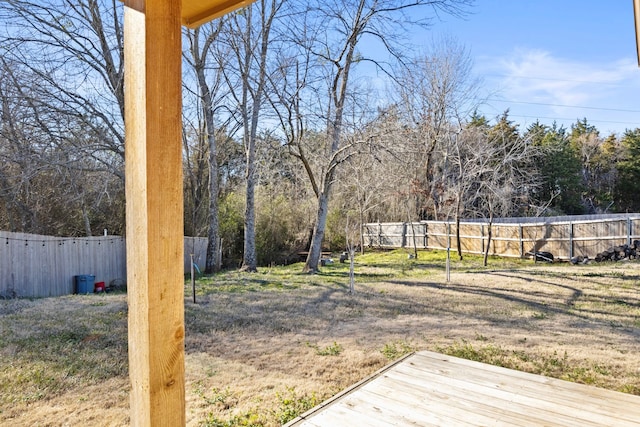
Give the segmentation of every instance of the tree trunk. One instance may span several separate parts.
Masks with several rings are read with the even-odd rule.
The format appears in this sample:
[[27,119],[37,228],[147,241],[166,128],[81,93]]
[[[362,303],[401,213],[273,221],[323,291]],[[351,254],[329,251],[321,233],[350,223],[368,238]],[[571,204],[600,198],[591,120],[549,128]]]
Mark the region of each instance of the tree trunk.
[[[256,78],[257,84],[252,92],[251,88],[252,82],[250,78],[252,57],[254,48],[250,37],[253,10],[250,6],[247,10],[248,16],[247,20],[248,24],[246,36],[244,62],[242,66],[243,74],[242,80],[243,90],[242,100],[243,106],[243,125],[245,133],[245,148],[247,157],[246,170],[246,201],[244,239],[245,237],[242,271],[257,272],[256,236],[255,231],[255,205],[257,132],[258,124],[267,77],[268,52],[270,44],[270,33],[273,21],[279,8],[278,2],[272,1],[268,9],[267,2],[262,1],[260,7],[260,24],[261,32],[259,36],[260,47],[259,54],[259,65]],[[249,107],[249,93],[251,93],[252,102]],[[247,108],[250,108],[250,117],[248,113]]]
[[365,248],[364,235],[364,215],[363,211],[362,206],[360,206],[359,213],[359,231],[360,251],[361,255],[364,255],[365,251],[364,246]]
[[208,238],[205,266],[205,273],[209,274],[219,271],[221,267],[218,256],[219,248],[219,229],[218,206],[219,183],[218,178],[219,173],[217,159],[217,143],[215,137],[214,110],[211,91],[206,79],[205,71],[207,50],[206,47],[209,40],[205,43],[205,48],[201,54],[199,51],[199,31],[197,28],[193,33],[192,53],[200,94],[202,101],[202,112],[204,116],[206,128],[206,136],[208,148],[209,190],[208,224],[207,237]]
[[350,277],[349,286],[349,291],[351,294],[355,294],[355,282],[354,265],[355,249],[352,244],[350,248],[349,247],[350,268],[349,279]]
[[460,215],[461,214],[457,213],[456,218],[456,236],[457,250],[459,258],[459,260],[463,260],[463,256],[461,247],[460,226]]
[[327,215],[328,213],[328,204],[329,198],[327,193],[323,191],[318,198],[318,207],[316,224],[309,251],[303,271],[307,273],[317,273],[319,270],[318,266],[320,262],[322,247],[322,243],[325,231]]
[[492,217],[490,217],[488,225],[487,242],[484,255],[483,264],[486,267],[488,264],[488,256],[490,248],[492,236]]
[[246,203],[244,225],[244,247],[243,264],[241,268],[242,271],[257,272],[257,260],[255,234],[255,148],[249,148],[247,160]]
[[[218,200],[219,187],[218,176],[217,153],[216,143],[213,132],[208,132],[209,146],[209,191],[210,195],[209,200],[208,230],[207,235],[208,240],[206,258],[205,273],[209,274],[221,270],[221,260],[218,254],[220,250],[219,245],[219,231]],[[209,108],[208,111],[212,113]]]

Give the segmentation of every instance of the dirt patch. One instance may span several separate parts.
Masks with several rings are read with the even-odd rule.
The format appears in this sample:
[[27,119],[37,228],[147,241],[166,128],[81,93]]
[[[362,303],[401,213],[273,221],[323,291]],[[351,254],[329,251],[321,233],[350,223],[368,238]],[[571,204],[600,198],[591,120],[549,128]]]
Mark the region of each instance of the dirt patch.
[[[361,262],[354,295],[347,293],[348,279],[345,266],[326,268],[320,276],[304,276],[285,269],[250,275],[231,273],[200,281],[197,305],[185,298],[187,425],[278,425],[300,409],[317,403],[365,377],[406,352],[425,349],[640,395],[640,356],[637,351],[640,334],[640,300],[638,296],[640,263],[590,266],[511,264],[499,269],[483,269],[456,263],[448,283],[440,266],[416,262],[410,265],[377,267]],[[0,301],[0,424],[18,426],[128,425],[128,387],[126,328],[126,295],[77,296],[27,301]]]

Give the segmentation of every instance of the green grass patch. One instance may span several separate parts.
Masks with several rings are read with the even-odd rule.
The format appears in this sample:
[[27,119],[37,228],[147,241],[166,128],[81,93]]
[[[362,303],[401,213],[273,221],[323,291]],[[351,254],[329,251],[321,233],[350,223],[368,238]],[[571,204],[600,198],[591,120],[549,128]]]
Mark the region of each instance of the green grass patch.
[[[373,251],[357,257],[356,264],[369,267],[388,268],[390,273],[405,273],[410,274],[415,270],[422,272],[426,269],[445,269],[447,257],[447,250],[417,250],[417,257],[413,258],[414,251],[406,249],[398,249],[389,251]],[[456,251],[450,250],[450,264],[453,269],[465,271],[479,271],[489,269],[516,269],[524,267],[531,267],[531,260],[512,258],[489,257],[488,267],[483,266],[483,255],[464,254],[461,261]]]
[[396,360],[405,355],[416,351],[418,349],[411,344],[405,341],[393,341],[395,342],[386,343],[382,349],[381,348],[381,353],[389,360]]
[[[321,403],[324,400],[315,393],[307,393],[299,394],[294,387],[288,387],[285,392],[276,392],[277,406],[273,409],[269,410],[257,407],[240,413],[236,413],[227,417],[221,417],[210,412],[201,425],[207,427],[263,427],[274,424],[271,420],[275,420],[281,425],[285,424]],[[219,395],[218,391],[214,390],[214,398],[208,397],[204,397],[207,404],[219,406],[221,401],[226,402],[229,392],[225,392],[221,400],[215,397]],[[224,410],[234,411],[234,405],[227,405]]]
[[[303,272],[304,263],[262,268],[256,273],[251,273],[236,271],[228,271],[196,278],[196,295],[219,293],[284,292],[307,286],[348,286],[349,278],[349,263],[334,262],[321,267],[318,274],[310,275]],[[413,258],[413,250],[398,249],[387,251],[369,251],[364,254],[358,254],[355,259],[355,276],[358,283],[373,284],[386,281],[392,278],[424,278],[445,270],[447,251],[429,250],[419,250],[417,258]],[[475,272],[487,270],[504,269],[515,270],[533,265],[530,260],[491,258],[488,268],[483,266],[483,257],[479,255],[465,255],[463,260],[458,260],[457,253],[451,251],[451,271],[464,272]],[[185,283],[187,296],[191,294],[191,283],[189,279]]]
[[339,343],[335,342],[327,347],[322,348],[315,344],[307,343],[307,346],[313,348],[316,352],[317,355],[324,356],[337,356],[343,351],[343,347]]
[[[436,351],[456,357],[523,371],[589,385],[602,386],[607,383],[608,377],[614,375],[615,370],[608,366],[586,360],[571,360],[566,351],[555,351],[551,353],[529,352],[522,350],[510,350],[494,345],[475,346],[463,340],[444,347],[438,347]],[[640,389],[627,386],[623,386],[624,391],[639,395]]]
[[294,388],[288,388],[286,393],[279,393],[277,394],[279,405],[276,411],[276,417],[280,424],[285,424],[321,403],[322,399],[319,398],[316,393],[298,395]]
[[241,414],[237,414],[225,419],[219,418],[211,413],[206,418],[201,424],[202,426],[209,427],[263,427],[267,425],[266,420],[257,413],[253,411],[249,411]]
[[[228,273],[211,276],[206,276],[196,280],[196,289],[197,295],[201,295],[213,293],[241,293],[254,292],[277,291],[287,291],[299,288],[304,282],[300,279],[291,276],[288,280],[283,280],[279,275],[274,273],[253,275],[249,273]],[[188,281],[187,286],[191,286]],[[186,291],[189,293],[190,289]]]
[[450,345],[443,347],[437,347],[436,351],[452,356],[484,363],[500,366],[508,365],[505,361],[509,353],[497,346],[491,344],[479,346],[475,346],[465,341],[460,342],[456,342]]

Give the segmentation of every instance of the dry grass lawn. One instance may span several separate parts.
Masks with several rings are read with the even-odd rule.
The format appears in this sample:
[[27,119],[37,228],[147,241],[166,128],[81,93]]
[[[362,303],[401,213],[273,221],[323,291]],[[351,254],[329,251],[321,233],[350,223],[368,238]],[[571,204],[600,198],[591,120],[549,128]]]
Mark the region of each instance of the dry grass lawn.
[[[198,280],[197,304],[192,303],[189,284],[185,287],[187,420],[189,426],[275,426],[284,422],[370,374],[406,352],[426,349],[634,394],[640,394],[640,263],[634,261],[583,266],[535,264],[531,261],[491,260],[488,268],[481,267],[479,259],[470,257],[452,263],[451,281],[445,281],[443,252],[422,252],[418,260],[408,260],[405,251],[382,254],[370,254],[357,258],[356,295],[348,294],[348,265],[336,264],[325,267],[320,275],[300,275],[301,265],[264,270],[256,274],[230,272]],[[0,426],[128,426],[127,305],[124,293],[29,300],[0,300]]]

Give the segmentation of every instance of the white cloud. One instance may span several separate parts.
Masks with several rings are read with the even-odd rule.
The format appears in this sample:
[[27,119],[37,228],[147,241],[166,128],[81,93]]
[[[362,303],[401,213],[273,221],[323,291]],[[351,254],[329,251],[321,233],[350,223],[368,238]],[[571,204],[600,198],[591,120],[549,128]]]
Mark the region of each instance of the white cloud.
[[[623,129],[640,126],[640,98],[638,94],[640,87],[640,72],[634,58],[609,63],[595,64],[591,62],[557,57],[544,50],[517,50],[506,57],[477,59],[477,68],[485,77],[485,81],[497,91],[496,97],[504,101],[504,105],[513,104],[512,113],[516,108],[523,116],[534,117],[557,117],[561,123],[565,117],[575,122],[575,118],[587,117],[589,121],[607,123],[602,128],[608,131],[622,131]],[[636,112],[613,111],[610,110],[632,110]],[[622,122],[618,124],[611,123],[615,121]]]

